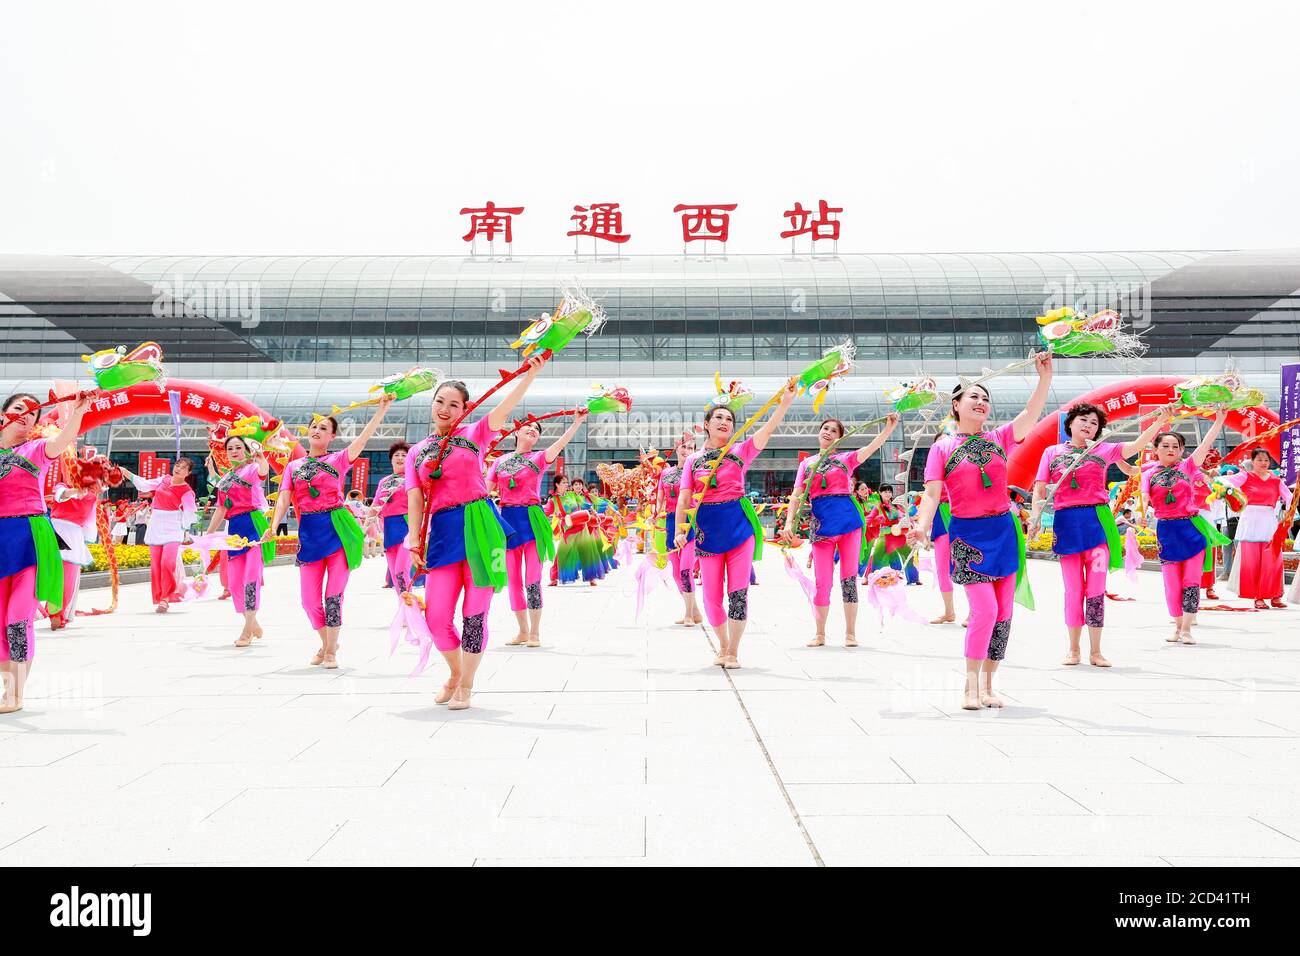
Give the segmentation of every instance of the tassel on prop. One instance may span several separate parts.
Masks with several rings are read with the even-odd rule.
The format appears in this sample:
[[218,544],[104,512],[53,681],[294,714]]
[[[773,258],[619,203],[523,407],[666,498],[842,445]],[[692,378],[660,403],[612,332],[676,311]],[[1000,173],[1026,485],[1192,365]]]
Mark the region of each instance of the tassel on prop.
[[1044,347],[1054,355],[1073,356],[1108,354],[1123,358],[1137,358],[1146,353],[1146,347],[1139,337],[1124,330],[1121,315],[1113,309],[1104,309],[1092,315],[1081,315],[1069,307],[1063,307],[1038,317],[1039,337]]
[[400,643],[406,643],[417,648],[419,655],[416,665],[409,676],[414,677],[422,673],[427,667],[434,644],[432,634],[428,627],[425,617],[425,604],[417,594],[409,591],[400,593],[398,609],[390,625],[390,656],[396,652]]
[[1124,567],[1125,573],[1130,583],[1137,583],[1137,570],[1141,566],[1143,559],[1140,548],[1137,535],[1134,529],[1130,527],[1126,530],[1124,550]]

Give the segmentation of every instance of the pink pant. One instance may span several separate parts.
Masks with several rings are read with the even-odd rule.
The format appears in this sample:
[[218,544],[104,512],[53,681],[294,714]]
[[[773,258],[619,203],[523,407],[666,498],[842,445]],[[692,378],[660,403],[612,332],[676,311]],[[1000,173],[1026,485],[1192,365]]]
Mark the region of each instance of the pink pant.
[[231,592],[235,610],[241,614],[247,611],[257,611],[260,607],[260,597],[263,569],[263,560],[260,546],[254,546],[238,556],[229,556],[226,563],[227,579],[227,587]]
[[406,547],[404,541],[384,550],[388,569],[388,574],[394,589],[400,597],[401,593],[410,590],[411,584],[412,555],[410,550]]
[[[704,594],[703,601],[707,620],[712,627],[718,628],[729,618],[735,620],[747,620],[747,591],[751,578],[754,542],[750,538],[723,554],[711,555],[697,554]],[[727,609],[723,609],[724,576],[727,589]]]
[[4,640],[0,641],[0,661],[22,662],[31,660],[34,655],[34,620],[37,609],[36,590],[36,568],[33,566],[11,575],[0,577],[0,611],[5,629]]
[[[426,601],[425,618],[439,652],[448,652],[460,647],[464,652],[479,654],[486,648],[488,637],[488,612],[493,592],[491,587],[474,585],[468,560],[426,571]],[[456,602],[463,590],[464,594],[461,610],[462,616],[462,630],[458,634],[453,621]]]
[[684,548],[670,551],[669,559],[677,585],[679,593],[694,593],[694,572],[697,561],[694,540],[688,542]]
[[150,546],[151,590],[152,599],[155,604],[181,601],[176,574],[180,546],[179,541],[167,544]]
[[541,578],[541,562],[538,556],[536,542],[530,541],[506,551],[506,567],[508,578],[508,591],[511,610],[542,609]]
[[320,560],[299,565],[302,604],[313,629],[342,626],[342,602],[349,575],[349,570],[344,549],[340,548],[332,554]]
[[838,547],[840,558],[839,575],[842,600],[846,603],[858,604],[857,579],[857,570],[863,532],[860,528],[844,534],[813,542],[812,548],[815,582],[814,607],[829,607],[832,584],[835,578],[834,556]]
[[1015,573],[991,582],[982,582],[963,585],[970,610],[965,638],[965,655],[967,659],[1000,661],[1004,658],[1009,638],[1015,591]]
[[1200,581],[1204,560],[1204,552],[1200,552],[1192,557],[1180,562],[1162,562],[1162,569],[1167,607],[1171,617],[1178,618],[1185,614],[1195,613],[1199,610]]
[[951,554],[950,535],[946,534],[934,541],[934,552],[936,571],[939,589],[943,593],[953,593],[953,584],[951,578]]
[[1075,628],[1086,626],[1096,628],[1104,627],[1106,585],[1110,553],[1106,543],[1083,552],[1059,557],[1064,586],[1065,621],[1068,627]]
[[1241,598],[1261,600],[1281,599],[1283,592],[1283,565],[1280,553],[1275,557],[1272,553],[1268,542],[1245,541],[1237,544],[1236,560],[1240,563],[1238,593]]
[[79,590],[80,577],[82,568],[79,564],[68,562],[63,562],[63,603],[60,616],[64,623],[71,623],[75,615],[75,608]]

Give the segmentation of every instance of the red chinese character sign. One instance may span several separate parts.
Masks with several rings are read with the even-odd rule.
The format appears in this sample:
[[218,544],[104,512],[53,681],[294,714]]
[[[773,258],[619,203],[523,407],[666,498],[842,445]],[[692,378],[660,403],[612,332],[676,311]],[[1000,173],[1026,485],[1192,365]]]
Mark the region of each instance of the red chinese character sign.
[[729,213],[737,208],[737,203],[729,204],[703,204],[699,205],[681,204],[675,205],[673,212],[681,214],[683,243],[705,240],[711,240],[726,243],[729,235],[730,217]]
[[588,237],[618,244],[625,243],[631,238],[629,234],[623,232],[623,216],[618,203],[593,203],[588,206],[574,205],[574,214],[570,219],[577,225],[565,235],[573,237]]
[[509,245],[512,241],[512,225],[513,217],[524,213],[524,207],[499,207],[489,200],[483,208],[464,207],[460,211],[460,215],[470,215],[470,224],[467,233],[462,237],[463,241],[474,243],[480,237],[491,243],[499,236]]
[[353,464],[351,475],[351,489],[360,491],[364,497],[367,490],[369,475],[370,460],[363,456],[357,459]]
[[782,214],[790,222],[790,228],[781,232],[779,237],[792,239],[792,252],[794,248],[793,240],[799,236],[807,235],[812,243],[821,240],[837,241],[840,235],[840,221],[835,216],[843,212],[843,207],[830,207],[826,200],[819,200],[817,212],[803,208],[801,202],[796,202],[793,209],[787,210]]

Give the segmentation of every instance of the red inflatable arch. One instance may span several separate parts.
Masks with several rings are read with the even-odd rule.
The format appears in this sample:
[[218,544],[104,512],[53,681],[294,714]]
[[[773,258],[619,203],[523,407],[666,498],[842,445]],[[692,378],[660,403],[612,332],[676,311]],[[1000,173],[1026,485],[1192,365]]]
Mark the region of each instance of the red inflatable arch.
[[[273,417],[248,400],[227,391],[205,383],[179,379],[168,379],[160,393],[157,384],[142,383],[104,395],[94,400],[83,418],[81,434],[98,427],[123,418],[146,415],[171,416],[169,392],[179,392],[182,417],[198,419],[213,425],[228,425],[238,418],[256,415],[269,422]],[[279,434],[290,447],[289,461],[306,455],[300,444],[294,443],[294,437],[282,427]]]
[[[1111,421],[1137,416],[1153,407],[1175,401],[1175,386],[1186,381],[1185,377],[1161,376],[1135,379],[1099,388],[1076,398],[1047,416],[1036,425],[1024,442],[1013,451],[1008,461],[1008,483],[1025,489],[1032,486],[1042,454],[1046,448],[1058,441],[1061,415],[1077,402],[1088,402],[1103,408]],[[1226,425],[1247,437],[1280,424],[1278,415],[1263,406],[1228,412]],[[1280,437],[1276,436],[1260,446],[1267,448],[1276,461],[1280,458]]]

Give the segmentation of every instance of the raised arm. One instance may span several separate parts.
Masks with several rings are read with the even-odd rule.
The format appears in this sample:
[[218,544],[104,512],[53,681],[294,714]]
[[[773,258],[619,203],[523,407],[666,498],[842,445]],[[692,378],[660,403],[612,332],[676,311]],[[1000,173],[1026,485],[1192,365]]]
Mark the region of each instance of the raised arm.
[[1051,352],[1040,352],[1035,355],[1035,366],[1038,376],[1038,382],[1023,411],[1013,419],[1013,432],[1016,442],[1023,441],[1042,416],[1048,396],[1053,372]]
[[1172,417],[1172,409],[1166,405],[1159,409],[1151,424],[1134,440],[1125,444],[1122,448],[1122,454],[1124,458],[1129,458],[1145,449],[1160,431],[1168,424]]
[[44,450],[47,456],[52,459],[56,458],[72,444],[78,436],[83,417],[90,404],[90,399],[84,396],[72,404],[67,418],[60,430],[56,435],[46,441]]
[[873,455],[886,441],[889,436],[899,423],[901,417],[896,413],[889,413],[884,430],[867,445],[857,450],[857,463],[860,465]]
[[553,463],[567,444],[571,441],[580,427],[586,420],[589,414],[587,410],[583,409],[576,414],[574,420],[562,435],[545,450],[545,459],[548,464]]
[[347,446],[348,462],[356,461],[364,451],[367,444],[377,429],[386,412],[394,400],[394,396],[388,392],[380,397],[375,411],[370,420],[355,439]]
[[753,438],[754,447],[760,452],[765,449],[769,440],[785,416],[797,393],[796,381],[792,378],[788,382],[775,409],[771,413],[768,419],[756,432]]
[[515,384],[488,414],[489,427],[495,431],[500,431],[506,427],[510,414],[524,396],[547,360],[543,355],[535,353],[527,359],[528,370]]
[[1194,465],[1199,469],[1208,453],[1213,447],[1224,426],[1227,410],[1222,408],[1217,413],[1211,426],[1200,443],[1192,453],[1190,457]]

